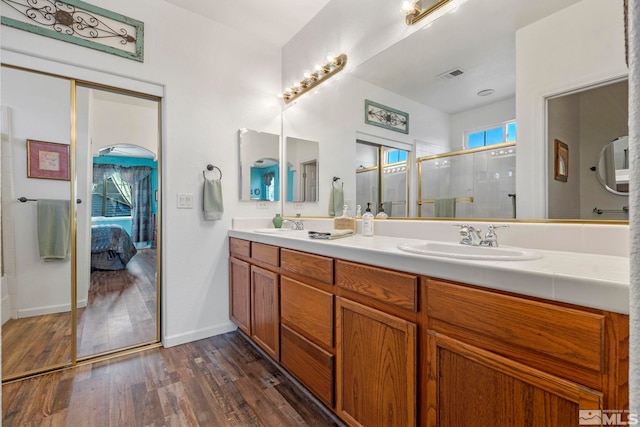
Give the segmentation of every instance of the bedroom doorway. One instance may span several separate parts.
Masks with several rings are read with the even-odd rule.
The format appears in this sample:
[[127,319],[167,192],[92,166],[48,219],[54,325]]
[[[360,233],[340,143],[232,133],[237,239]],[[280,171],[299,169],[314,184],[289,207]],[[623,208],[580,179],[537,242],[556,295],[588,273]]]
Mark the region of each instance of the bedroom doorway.
[[[143,84],[144,93],[92,83],[50,73],[2,64],[2,148],[1,152],[2,242],[2,381],[9,381],[141,349],[160,345],[161,246],[161,147],[162,87]],[[41,221],[41,208],[55,201],[54,221]],[[42,223],[49,223],[54,233],[39,233]],[[42,235],[56,250],[42,249]],[[137,87],[135,83],[121,78],[124,87]],[[92,240],[92,227],[100,231]],[[100,243],[92,247],[93,240]]]

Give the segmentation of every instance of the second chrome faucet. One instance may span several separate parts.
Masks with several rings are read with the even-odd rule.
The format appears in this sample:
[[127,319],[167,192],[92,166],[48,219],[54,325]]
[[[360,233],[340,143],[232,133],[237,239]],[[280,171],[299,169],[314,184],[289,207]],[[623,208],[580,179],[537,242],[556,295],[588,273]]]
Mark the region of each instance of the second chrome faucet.
[[507,228],[507,225],[489,225],[488,230],[483,238],[481,235],[482,230],[467,224],[454,224],[459,227],[460,244],[476,246],[488,246],[497,247],[498,245],[497,235],[495,231],[496,228]]

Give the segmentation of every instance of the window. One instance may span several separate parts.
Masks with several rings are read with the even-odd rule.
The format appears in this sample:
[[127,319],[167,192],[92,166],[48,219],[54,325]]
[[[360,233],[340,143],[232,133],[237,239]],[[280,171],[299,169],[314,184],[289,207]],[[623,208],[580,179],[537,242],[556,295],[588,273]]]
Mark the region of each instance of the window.
[[393,150],[385,152],[387,156],[386,163],[384,164],[389,164],[401,162],[406,162],[407,158],[407,151],[401,150]]
[[478,131],[470,132],[466,132],[466,148],[468,149],[482,147],[507,142],[512,142],[516,141],[516,136],[517,126],[515,121],[510,121],[497,126],[495,126]]
[[117,217],[131,215],[132,201],[132,188],[130,184],[122,179],[119,173],[114,173],[103,181],[92,185],[92,216]]

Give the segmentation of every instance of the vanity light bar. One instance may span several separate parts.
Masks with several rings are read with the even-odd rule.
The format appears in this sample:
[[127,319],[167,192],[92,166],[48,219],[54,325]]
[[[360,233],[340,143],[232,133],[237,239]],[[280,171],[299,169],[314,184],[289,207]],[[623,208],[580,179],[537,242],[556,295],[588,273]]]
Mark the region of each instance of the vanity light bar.
[[313,72],[309,71],[305,72],[302,80],[298,82],[294,82],[292,86],[284,90],[283,93],[279,93],[278,97],[282,99],[285,103],[289,103],[298,97],[322,83],[343,69],[346,64],[347,60],[346,54],[341,54],[337,56],[330,54],[327,57],[327,62],[323,65],[317,65]]
[[427,8],[423,9],[421,0],[414,0],[412,1],[405,1],[403,8],[405,10],[406,14],[405,20],[407,25],[412,25],[418,22],[422,19],[428,15],[441,7],[452,0],[428,0],[429,5]]

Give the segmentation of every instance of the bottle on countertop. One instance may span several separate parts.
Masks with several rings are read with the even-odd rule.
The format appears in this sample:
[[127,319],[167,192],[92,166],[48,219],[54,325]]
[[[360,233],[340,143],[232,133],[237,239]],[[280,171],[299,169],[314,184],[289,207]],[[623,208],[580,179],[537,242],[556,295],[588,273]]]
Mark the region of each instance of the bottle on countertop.
[[380,211],[376,214],[375,218],[378,219],[387,219],[388,217],[384,210],[383,204],[381,202],[380,207]]
[[356,217],[357,219],[361,219],[362,218],[361,205],[357,205],[356,208]]
[[374,216],[371,212],[370,203],[367,203],[367,207],[365,212],[362,216],[362,236],[373,236],[374,228]]

